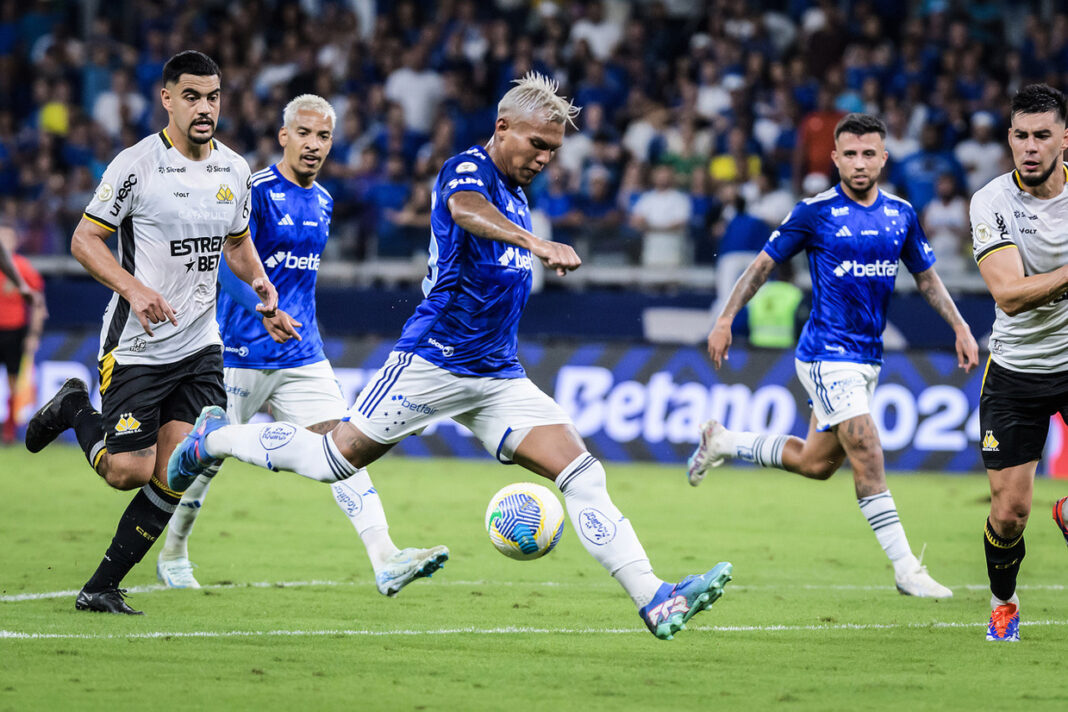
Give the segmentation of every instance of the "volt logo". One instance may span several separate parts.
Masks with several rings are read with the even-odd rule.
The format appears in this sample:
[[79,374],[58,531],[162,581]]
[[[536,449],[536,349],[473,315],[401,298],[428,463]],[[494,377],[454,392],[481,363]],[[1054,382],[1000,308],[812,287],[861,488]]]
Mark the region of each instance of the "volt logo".
[[883,260],[872,263],[862,263],[846,260],[834,268],[834,276],[841,277],[851,275],[856,278],[883,277],[895,277],[898,269],[897,261]]

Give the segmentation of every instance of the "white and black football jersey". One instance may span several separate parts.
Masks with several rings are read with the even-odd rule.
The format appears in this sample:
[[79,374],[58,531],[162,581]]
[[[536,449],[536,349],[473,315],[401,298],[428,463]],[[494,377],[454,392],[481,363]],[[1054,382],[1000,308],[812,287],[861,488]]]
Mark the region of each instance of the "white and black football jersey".
[[[999,176],[973,195],[970,212],[974,256],[978,264],[995,252],[1005,249],[1018,249],[1026,275],[1048,273],[1064,265],[1068,254],[1068,186],[1052,199],[1040,199],[1023,190],[1017,174],[1013,171]],[[1008,315],[995,305],[995,319],[989,345],[992,360],[1006,368],[1018,371],[1068,371],[1068,299],[1066,295],[1049,303],[1013,316]],[[1068,165],[1064,165],[1065,176],[1068,180]]]
[[175,311],[178,327],[168,321],[151,326],[155,335],[147,335],[125,299],[114,293],[104,313],[99,355],[103,385],[114,364],[158,365],[176,362],[212,344],[221,344],[215,313],[217,271],[224,240],[248,235],[250,204],[250,170],[243,157],[213,139],[208,158],[194,162],[178,152],[164,129],[119,153],[109,165],[85,213],[86,219],[118,235],[118,263],[141,282],[160,293]]

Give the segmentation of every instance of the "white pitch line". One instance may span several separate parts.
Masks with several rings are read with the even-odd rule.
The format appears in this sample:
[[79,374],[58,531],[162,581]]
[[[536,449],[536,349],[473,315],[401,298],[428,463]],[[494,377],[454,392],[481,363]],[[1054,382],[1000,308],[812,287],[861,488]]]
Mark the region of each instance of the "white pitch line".
[[[224,590],[250,588],[298,588],[318,586],[325,587],[352,587],[359,586],[370,587],[370,581],[361,582],[322,580],[257,582],[202,585],[201,590]],[[528,587],[593,588],[616,589],[610,582],[568,583],[547,581],[537,582],[491,581],[482,580],[472,581],[455,581],[434,579],[433,585],[438,586],[482,586],[486,585]],[[892,586],[836,585],[815,585],[809,584],[787,585],[758,585],[730,584],[730,591],[806,590],[853,591],[894,591]],[[76,596],[80,591],[72,589],[60,591],[0,595],[0,603],[8,603],[41,600]],[[1036,584],[1017,586],[1018,591],[1064,591],[1067,586],[1060,584]],[[132,594],[149,593],[170,590],[167,586],[155,584],[126,588],[127,592]],[[983,591],[989,588],[988,584],[964,584],[952,587],[972,591]]]
[[[466,627],[418,630],[406,629],[380,631],[359,629],[240,631],[200,631],[168,632],[162,631],[122,634],[42,633],[0,630],[0,640],[119,640],[173,638],[198,638],[202,639],[268,637],[392,637],[432,635],[510,635],[529,634],[542,635],[565,634],[588,634],[609,635],[646,633],[640,628],[541,628],[508,626],[488,628]],[[699,626],[686,629],[692,631],[720,633],[813,632],[940,628],[984,628],[987,624],[976,622],[931,622],[927,623],[885,624],[784,625],[748,626]],[[1022,621],[1020,626],[1068,626],[1068,620],[1043,620],[1039,621]]]

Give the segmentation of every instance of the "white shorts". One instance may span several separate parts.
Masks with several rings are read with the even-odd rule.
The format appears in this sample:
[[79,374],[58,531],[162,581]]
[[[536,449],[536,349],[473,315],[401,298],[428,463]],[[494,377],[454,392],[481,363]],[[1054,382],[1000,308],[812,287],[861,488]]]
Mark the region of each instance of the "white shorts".
[[490,454],[502,462],[509,462],[512,453],[505,449],[505,440],[510,433],[536,426],[571,423],[571,419],[556,402],[526,378],[514,379],[457,375],[436,366],[415,354],[393,351],[385,364],[367,383],[346,416],[360,431],[377,442],[391,444],[418,433],[437,420],[448,417],[470,429]]
[[275,420],[290,422],[304,427],[330,420],[340,420],[346,414],[347,404],[328,360],[291,368],[266,370],[228,367],[224,369],[224,379],[227,396],[227,414],[231,422],[246,424],[266,403],[269,407]]
[[817,422],[817,430],[824,431],[854,417],[869,413],[880,371],[880,366],[860,363],[829,361],[807,363],[795,359],[796,372],[809,397]]

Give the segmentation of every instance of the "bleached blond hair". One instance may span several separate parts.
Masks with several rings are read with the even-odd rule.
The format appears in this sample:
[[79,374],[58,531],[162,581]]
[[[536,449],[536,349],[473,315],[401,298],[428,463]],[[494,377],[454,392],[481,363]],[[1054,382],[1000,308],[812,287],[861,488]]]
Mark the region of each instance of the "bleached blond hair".
[[498,104],[498,116],[530,115],[539,117],[550,122],[563,124],[569,123],[574,127],[574,120],[581,108],[576,106],[568,99],[557,94],[559,83],[535,71],[530,71],[521,78],[512,82],[515,86],[504,95]]
[[287,104],[283,113],[283,120],[284,126],[292,128],[298,112],[305,111],[317,113],[329,119],[332,131],[336,124],[336,112],[330,103],[325,99],[317,95],[309,94],[304,94],[296,97]]

